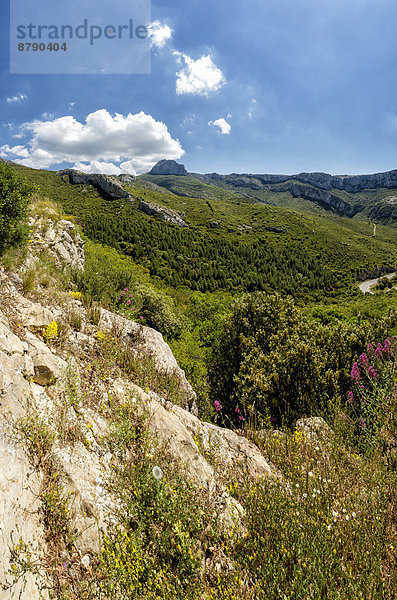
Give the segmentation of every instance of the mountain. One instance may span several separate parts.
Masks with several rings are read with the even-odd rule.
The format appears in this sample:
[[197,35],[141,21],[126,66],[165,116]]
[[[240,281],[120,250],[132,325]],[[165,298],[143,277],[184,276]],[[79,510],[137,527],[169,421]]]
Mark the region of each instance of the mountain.
[[[323,295],[325,288],[331,297],[354,287],[356,279],[394,270],[396,258],[395,228],[379,224],[375,231],[366,214],[392,215],[393,205],[374,201],[368,192],[329,191],[300,182],[265,184],[250,176],[240,176],[243,186],[227,184],[222,176],[147,174],[141,176],[86,174],[71,170],[55,172],[16,166],[17,170],[30,182],[39,186],[42,194],[60,203],[68,214],[74,214],[85,226],[86,233],[95,241],[109,245],[131,258],[164,283],[173,287],[183,286],[203,292],[221,290],[231,291],[275,290],[298,297]],[[169,162],[160,164],[162,172],[185,172]],[[381,189],[370,192],[376,196],[394,196],[393,191]],[[389,225],[394,225],[389,216],[385,221]],[[289,191],[282,186],[296,186]],[[384,205],[388,209],[387,213],[380,211]],[[303,188],[301,196],[296,185]]]
[[[237,191],[270,204],[289,204],[285,197],[286,192],[292,199],[305,200],[321,208],[342,216],[352,217],[360,215],[366,218],[369,214],[371,219],[377,222],[392,223],[397,220],[397,210],[394,196],[390,194],[390,190],[397,190],[397,170],[369,175],[353,175],[334,176],[324,173],[302,173],[294,175],[240,174],[221,175],[216,173],[208,174],[187,173],[185,167],[172,161],[159,161],[147,175],[162,176],[184,175],[206,184],[233,191]],[[159,180],[151,177],[151,182],[160,184],[174,193],[188,194],[182,190],[184,181],[175,181],[171,178]],[[204,187],[201,195],[208,193]],[[200,195],[200,190],[194,193]],[[190,186],[186,185],[187,191]]]

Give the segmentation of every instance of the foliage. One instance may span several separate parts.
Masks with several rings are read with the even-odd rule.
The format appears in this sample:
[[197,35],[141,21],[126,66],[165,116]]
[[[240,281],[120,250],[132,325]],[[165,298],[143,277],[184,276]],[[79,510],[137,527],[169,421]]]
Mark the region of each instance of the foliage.
[[295,419],[305,415],[319,414],[332,415],[335,399],[345,393],[349,384],[348,366],[361,352],[374,333],[384,336],[395,322],[395,314],[374,324],[364,323],[350,325],[338,321],[336,325],[323,325],[309,319],[296,307],[291,299],[283,299],[278,295],[268,296],[260,291],[235,301],[231,314],[225,321],[222,332],[214,346],[210,362],[209,373],[213,398],[220,402],[231,419],[237,405],[243,407],[246,413],[269,417],[278,422],[290,423]]
[[34,190],[34,188],[18,175],[11,166],[0,160],[0,254],[9,246],[21,243],[27,237],[27,228],[25,224],[28,202]]

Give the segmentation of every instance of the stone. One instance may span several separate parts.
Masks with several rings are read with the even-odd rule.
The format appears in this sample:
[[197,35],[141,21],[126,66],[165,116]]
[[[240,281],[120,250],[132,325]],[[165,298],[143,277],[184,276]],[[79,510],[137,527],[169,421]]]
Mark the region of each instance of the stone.
[[177,211],[170,209],[162,207],[140,200],[139,206],[139,210],[150,216],[156,216],[169,223],[184,228],[188,227],[188,224],[184,221],[182,217]]
[[69,182],[73,184],[81,184],[85,185],[88,184],[95,187],[104,195],[112,199],[127,198],[129,197],[129,193],[120,185],[116,178],[108,175],[84,173],[73,169],[68,169],[57,172],[58,175],[63,178],[68,178]]
[[54,315],[48,308],[44,307],[40,304],[31,302],[26,299],[25,298],[22,307],[20,303],[19,307],[20,319],[21,323],[27,327],[34,329],[41,329],[48,326],[54,319]]
[[48,347],[34,336],[28,332],[27,334],[27,338],[29,345],[29,354],[32,360],[34,370],[33,381],[42,386],[52,385],[61,375],[61,370],[59,366],[60,360],[57,361],[53,354]]
[[328,425],[323,418],[319,417],[312,417],[308,418],[304,418],[300,419],[296,422],[296,430],[304,433],[306,437],[310,440],[315,442],[320,441],[329,441],[332,434],[332,430]]
[[184,176],[189,175],[185,168],[183,164],[180,164],[173,160],[162,159],[156,163],[149,173],[151,175],[171,175]]

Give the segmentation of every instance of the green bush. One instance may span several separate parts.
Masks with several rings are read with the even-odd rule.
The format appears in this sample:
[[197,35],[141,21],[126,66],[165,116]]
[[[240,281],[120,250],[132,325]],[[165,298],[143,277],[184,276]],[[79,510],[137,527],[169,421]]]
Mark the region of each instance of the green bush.
[[26,236],[27,232],[25,221],[28,203],[33,192],[34,188],[26,183],[14,170],[10,165],[0,162],[0,253],[2,253],[7,247],[21,243]]
[[338,321],[334,324],[323,325],[307,318],[294,304],[291,299],[283,299],[278,295],[267,295],[261,292],[245,296],[234,303],[230,316],[225,320],[222,332],[214,346],[209,370],[210,382],[214,400],[218,401],[229,418],[240,417],[236,407],[244,409],[245,413],[259,415],[278,423],[283,422],[289,424],[301,416],[316,414],[328,415],[333,412],[336,398],[346,393],[350,386],[349,370],[352,363],[363,350],[368,340],[373,339],[375,330],[379,336],[385,336],[396,320],[393,316],[375,321],[349,324]]

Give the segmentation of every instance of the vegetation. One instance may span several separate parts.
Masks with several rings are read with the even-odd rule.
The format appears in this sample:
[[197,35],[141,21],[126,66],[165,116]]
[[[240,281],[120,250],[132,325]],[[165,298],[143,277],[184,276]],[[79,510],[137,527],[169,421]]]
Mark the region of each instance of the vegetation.
[[34,188],[21,178],[10,165],[0,161],[0,254],[9,246],[20,244],[27,235],[27,228],[25,222],[29,200],[34,190]]
[[[53,173],[17,168],[42,189],[34,204],[34,214],[60,219],[66,212],[75,215],[79,230],[85,237],[85,272],[61,273],[42,255],[35,271],[25,270],[21,287],[28,294],[48,293],[58,285],[86,307],[88,326],[78,310],[69,313],[65,322],[55,321],[42,331],[43,340],[54,350],[62,350],[67,329],[95,332],[95,342],[77,357],[82,367],[79,378],[69,364],[62,393],[57,390],[55,410],[48,421],[31,414],[19,423],[29,458],[44,474],[40,494],[49,557],[43,563],[20,541],[12,550],[14,574],[47,572],[50,594],[59,600],[185,600],[393,600],[397,583],[397,526],[395,508],[397,452],[396,407],[396,292],[383,279],[375,296],[363,296],[356,286],[357,275],[395,270],[395,230],[378,225],[376,238],[369,222],[332,216],[297,199],[280,192],[277,207],[188,178],[140,177],[128,189],[135,196],[185,213],[189,229],[180,229],[143,214],[135,201],[103,199],[92,187],[72,186]],[[107,380],[123,376],[146,391],[152,390],[174,404],[185,404],[177,379],[157,372],[152,358],[143,359],[119,343],[120,327],[116,321],[110,334],[99,330],[101,306],[163,333],[198,394],[199,417],[228,427],[251,439],[279,472],[279,478],[252,480],[221,464],[216,452],[207,458],[222,472],[227,493],[244,507],[244,518],[234,532],[224,531],[215,497],[193,487],[183,464],[175,464],[150,433],[145,407],[139,396],[118,398],[104,392]],[[103,488],[114,500],[110,523],[98,552],[81,557],[73,525],[73,508],[62,473],[57,470],[54,449],[70,443],[97,448],[98,456],[111,456],[111,472]],[[11,182],[7,198],[16,198],[15,222],[3,220],[3,248],[21,241],[28,191],[8,167],[1,166],[1,180]],[[302,417],[321,416],[328,422],[313,436],[296,422]],[[107,422],[107,435],[93,436],[89,419],[94,409]],[[9,250],[2,263],[9,268],[18,257]],[[275,193],[267,189],[262,199],[270,202]],[[275,226],[285,232],[266,229]]]

